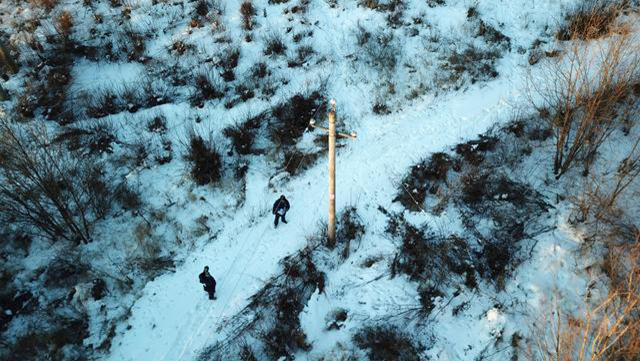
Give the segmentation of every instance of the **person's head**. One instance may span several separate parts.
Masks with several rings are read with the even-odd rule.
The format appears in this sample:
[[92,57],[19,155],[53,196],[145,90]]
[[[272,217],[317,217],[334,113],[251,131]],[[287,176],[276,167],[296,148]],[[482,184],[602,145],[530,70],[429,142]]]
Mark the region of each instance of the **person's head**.
[[280,198],[280,199],[284,200],[285,199],[285,195],[281,195]]
[[204,272],[208,272],[209,271],[209,267],[207,266],[204,267]]

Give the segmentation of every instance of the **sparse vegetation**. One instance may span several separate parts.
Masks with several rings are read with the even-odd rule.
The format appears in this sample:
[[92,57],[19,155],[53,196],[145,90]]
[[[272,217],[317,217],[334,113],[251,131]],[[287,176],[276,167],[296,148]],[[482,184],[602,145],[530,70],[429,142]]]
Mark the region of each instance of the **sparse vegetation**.
[[197,185],[204,185],[212,183],[216,183],[222,178],[222,157],[211,139],[205,136],[200,135],[196,130],[190,129],[187,134],[186,152],[183,158],[191,163],[190,173]]
[[353,336],[353,340],[356,345],[361,348],[367,350],[368,358],[373,361],[381,360],[399,360],[408,361],[413,360],[417,361],[421,359],[419,355],[423,350],[423,346],[414,344],[410,337],[395,327],[391,326],[370,326],[362,329]]

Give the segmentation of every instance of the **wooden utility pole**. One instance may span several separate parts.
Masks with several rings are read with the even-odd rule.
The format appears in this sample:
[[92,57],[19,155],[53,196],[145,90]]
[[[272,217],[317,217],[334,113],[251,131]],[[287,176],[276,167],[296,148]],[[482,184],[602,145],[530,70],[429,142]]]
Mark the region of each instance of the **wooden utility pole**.
[[354,133],[348,134],[336,133],[335,126],[336,103],[334,99],[330,101],[329,122],[329,128],[323,128],[315,125],[315,121],[312,119],[310,123],[311,127],[328,132],[329,168],[329,202],[328,235],[328,245],[331,249],[335,246],[336,236],[335,207],[335,146],[336,136],[345,137],[354,139],[358,136]]
[[328,242],[329,247],[333,247],[335,244],[336,227],[335,222],[335,140],[336,140],[335,123],[336,101],[332,99],[330,103],[331,108],[328,115],[329,123],[328,145],[329,155],[328,154],[329,162],[329,207],[328,230]]

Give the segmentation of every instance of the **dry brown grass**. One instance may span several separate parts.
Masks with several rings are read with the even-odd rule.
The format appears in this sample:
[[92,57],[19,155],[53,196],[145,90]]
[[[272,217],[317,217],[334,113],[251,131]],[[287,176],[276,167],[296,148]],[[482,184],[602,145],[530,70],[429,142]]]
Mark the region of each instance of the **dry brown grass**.
[[640,242],[640,233],[633,247],[610,247],[604,269],[614,276],[611,280],[610,293],[595,306],[589,306],[586,300],[580,315],[570,315],[557,308],[542,330],[534,331],[534,340],[527,353],[528,359],[535,360],[563,361],[602,360],[636,360],[640,352]]
[[256,12],[256,11],[251,1],[252,0],[247,0],[241,4],[240,11],[242,16],[243,22],[243,28],[248,31],[252,30],[253,26],[253,16],[255,16]]
[[583,40],[590,40],[605,37],[611,33],[616,31],[616,21],[618,17],[625,9],[627,5],[627,1],[593,0],[588,0],[583,2],[579,8],[574,12],[566,17],[567,22],[560,30],[557,34],[557,39],[566,41],[578,39]]
[[72,29],[74,25],[74,19],[71,13],[67,11],[63,11],[56,19],[56,29],[62,36],[67,37],[71,34]]

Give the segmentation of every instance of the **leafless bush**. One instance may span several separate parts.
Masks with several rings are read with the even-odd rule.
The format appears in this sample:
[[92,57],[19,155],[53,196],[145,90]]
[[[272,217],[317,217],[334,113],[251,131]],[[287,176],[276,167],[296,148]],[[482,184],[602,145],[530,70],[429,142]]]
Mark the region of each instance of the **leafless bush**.
[[417,361],[421,360],[420,354],[424,349],[423,345],[417,344],[406,334],[402,332],[395,327],[391,326],[374,325],[365,327],[354,334],[353,339],[354,343],[362,349],[367,350],[368,358],[373,361],[394,360],[412,361],[413,360]]
[[186,151],[184,158],[191,163],[190,173],[194,180],[199,185],[203,185],[211,183],[216,183],[222,178],[222,158],[219,152],[210,138],[199,134],[194,129],[190,129],[187,134]]
[[201,72],[194,77],[194,91],[190,98],[191,104],[196,107],[202,108],[205,101],[220,99],[224,96],[223,89],[223,84],[217,76],[209,72]]
[[227,82],[235,80],[235,75],[234,70],[237,66],[239,61],[240,55],[240,49],[236,47],[229,47],[225,52],[218,65],[222,68],[222,78]]
[[10,49],[0,38],[0,69],[4,69],[10,74],[14,74],[18,72],[19,68],[10,51]]
[[303,172],[313,166],[321,154],[318,152],[303,152],[293,148],[291,149],[285,149],[283,155],[283,169],[288,172],[292,176],[297,175]]
[[544,326],[535,329],[533,346],[526,355],[532,360],[552,360],[556,361],[583,360],[635,360],[640,353],[640,266],[640,247],[637,242],[633,248],[612,248],[609,254],[609,272],[619,278],[617,282],[612,282],[609,294],[592,306],[587,300],[577,314],[568,314],[560,309],[550,310],[546,322],[537,323]]
[[615,172],[603,172],[597,175],[592,175],[585,183],[584,188],[578,188],[578,193],[570,196],[569,200],[574,206],[573,215],[571,221],[586,224],[591,233],[584,243],[587,248],[596,244],[603,244],[608,247],[632,243],[635,239],[634,235],[638,232],[640,228],[634,216],[634,208],[627,200],[636,198],[632,186],[636,184],[640,173],[640,138],[633,146],[627,155],[618,165]]
[[244,155],[255,154],[256,150],[255,147],[256,137],[260,128],[263,126],[264,120],[262,114],[257,116],[250,116],[245,121],[226,128],[223,130],[223,134],[227,137],[231,139],[234,150],[240,155]]
[[72,14],[68,11],[63,11],[56,19],[56,29],[64,38],[68,38],[71,34],[74,24],[74,19]]
[[398,201],[406,208],[413,211],[421,211],[428,193],[436,195],[442,184],[447,183],[447,174],[451,168],[459,167],[459,160],[452,158],[449,154],[440,152],[433,154],[428,158],[411,167],[409,172],[401,182],[398,193],[394,201]]
[[256,14],[256,11],[252,4],[251,0],[246,0],[248,1],[243,2],[240,8],[241,16],[242,14],[243,24],[243,28],[248,31],[252,30],[253,26],[253,16],[257,15]]
[[358,42],[365,42],[362,46],[362,55],[366,63],[375,69],[383,73],[388,74],[392,73],[396,68],[401,53],[401,49],[395,40],[392,32],[382,29],[378,29],[368,36],[364,35],[357,35]]
[[36,6],[41,7],[47,10],[48,11],[50,11],[55,8],[58,4],[59,0],[30,0],[31,3]]
[[620,14],[629,3],[626,1],[621,1],[587,0],[582,2],[576,10],[566,16],[566,24],[558,31],[557,36],[558,40],[568,41],[577,39],[582,40],[588,40],[601,38],[611,34],[615,26],[615,22]]
[[555,142],[555,153],[552,172],[559,178],[579,162],[584,166],[584,175],[588,174],[589,168],[602,144],[619,124],[638,115],[638,97],[634,96],[633,88],[640,80],[640,53],[637,46],[627,34],[611,36],[605,43],[594,44],[588,48],[576,43],[568,45],[560,61],[549,60],[542,66],[542,81],[531,81],[532,96],[542,100],[531,102],[540,114],[543,122],[552,129]]
[[453,84],[456,89],[460,88],[465,80],[464,77],[465,75],[469,77],[472,84],[481,81],[486,81],[495,78],[499,75],[496,68],[496,62],[500,55],[498,50],[487,48],[481,48],[470,45],[461,50],[455,49],[448,58],[443,68],[449,73],[449,78],[447,82]]
[[272,111],[272,118],[270,126],[270,137],[276,146],[290,146],[295,144],[303,134],[308,127],[310,119],[317,113],[320,117],[324,114],[321,108],[326,102],[321,91],[315,91],[306,94],[304,93],[296,94],[285,102],[275,107]]
[[109,210],[112,191],[110,183],[105,179],[105,174],[99,163],[93,163],[70,153],[60,144],[52,143],[44,130],[33,127],[19,128],[4,122],[0,125],[2,141],[0,148],[0,172],[4,181],[0,184],[0,211],[3,217],[30,226],[37,232],[53,240],[64,239],[76,242],[90,242],[92,235],[93,225],[99,219],[105,216]]
[[277,33],[270,33],[265,39],[265,45],[264,54],[268,56],[272,56],[283,55],[287,49],[287,47],[281,35]]
[[343,210],[339,216],[337,235],[337,242],[342,247],[341,257],[346,260],[350,254],[352,242],[360,242],[365,232],[365,226],[362,219],[359,217],[356,206],[351,206]]

